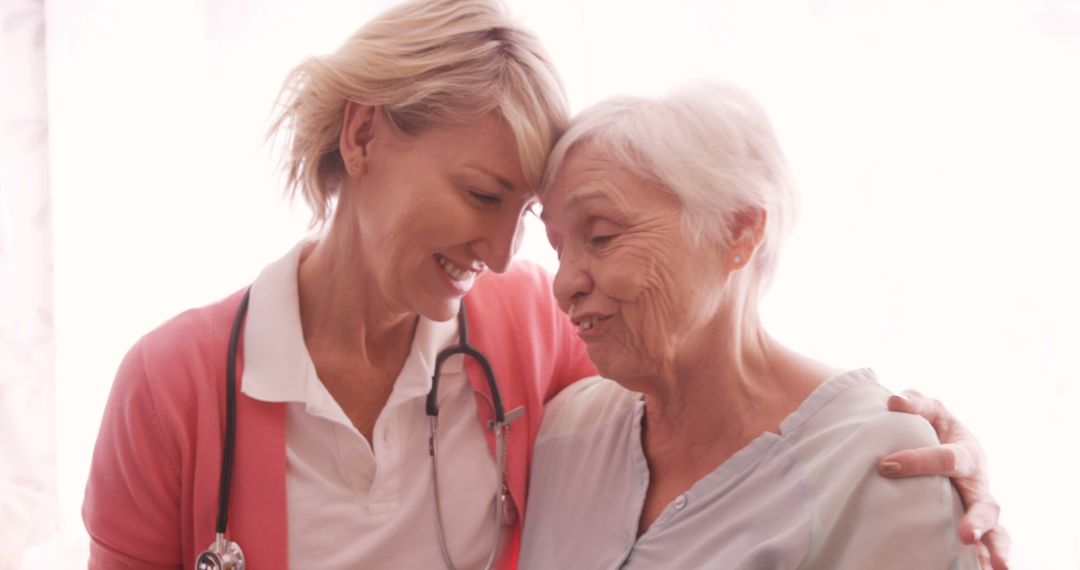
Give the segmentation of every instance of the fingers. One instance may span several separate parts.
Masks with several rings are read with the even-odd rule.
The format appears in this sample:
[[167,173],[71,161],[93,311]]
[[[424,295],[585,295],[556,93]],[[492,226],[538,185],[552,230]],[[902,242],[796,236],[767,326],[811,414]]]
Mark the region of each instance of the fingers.
[[[996,502],[990,499],[970,503],[970,507],[961,520],[957,527],[957,534],[961,542],[965,544],[975,544],[978,551],[980,566],[983,570],[1008,570],[1007,561],[1011,544],[1011,539],[1006,530],[997,523],[1000,513],[1000,508]],[[991,529],[985,532],[981,529]]]
[[962,543],[976,545],[981,569],[986,570],[1007,570],[1007,559],[1011,543],[1008,533],[997,523],[1001,509],[989,493],[985,455],[976,438],[938,401],[910,389],[899,395],[893,395],[888,401],[889,410],[920,415],[930,422],[943,445],[899,452],[883,457],[879,463],[879,472],[888,477],[906,477],[924,475],[940,475],[950,477],[967,509],[957,528],[957,534]]
[[976,547],[980,570],[993,570],[992,562],[988,547],[980,542]]
[[995,570],[1008,570],[1007,560],[1011,546],[1011,538],[1006,530],[1002,526],[998,525],[983,536],[983,542],[987,547],[990,553],[991,567]]
[[994,500],[981,500],[976,502],[972,502],[957,527],[958,538],[965,544],[973,544],[983,540],[985,543],[994,532],[986,530],[998,528],[997,522],[1000,515],[1000,507]]
[[879,463],[879,472],[888,477],[907,477],[925,475],[937,475],[958,478],[970,477],[977,474],[977,461],[968,448],[962,445],[949,443],[936,446],[898,452],[885,456]]
[[899,394],[890,396],[888,403],[888,410],[920,415],[935,426],[936,431],[942,431],[937,427],[940,422],[952,423],[955,419],[940,401],[927,397],[915,390],[908,389]]
[[895,411],[909,413],[919,415],[920,402],[926,398],[920,393],[914,390],[905,390],[898,394],[891,395],[887,402],[889,411]]

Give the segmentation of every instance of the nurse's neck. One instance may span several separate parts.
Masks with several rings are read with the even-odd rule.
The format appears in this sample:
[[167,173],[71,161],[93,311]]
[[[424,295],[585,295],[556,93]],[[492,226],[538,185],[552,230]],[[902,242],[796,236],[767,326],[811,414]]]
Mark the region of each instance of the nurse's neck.
[[305,340],[314,359],[315,351],[350,360],[354,366],[386,372],[400,372],[411,346],[417,321],[417,314],[394,309],[386,300],[365,256],[363,246],[350,238],[350,232],[331,230],[303,252],[297,273],[300,316]]
[[373,282],[355,243],[351,249],[331,232],[304,252],[298,270],[298,293],[301,324],[305,344],[318,378],[359,432],[370,444],[373,436],[374,426],[386,403],[410,353],[418,319],[415,314],[389,312]]

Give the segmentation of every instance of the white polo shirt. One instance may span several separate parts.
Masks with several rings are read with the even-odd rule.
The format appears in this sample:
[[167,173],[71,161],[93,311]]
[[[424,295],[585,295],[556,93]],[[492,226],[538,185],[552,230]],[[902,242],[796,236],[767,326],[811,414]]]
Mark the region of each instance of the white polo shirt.
[[[262,401],[286,403],[286,497],[290,568],[304,569],[445,568],[439,544],[431,460],[428,451],[429,422],[424,408],[437,352],[457,341],[456,320],[440,323],[420,317],[410,352],[385,407],[375,422],[372,443],[359,433],[318,377],[303,339],[298,302],[297,277],[300,257],[311,242],[303,242],[264,270],[252,285],[244,339],[243,394]],[[438,463],[445,531],[453,561],[461,569],[482,567],[495,541],[494,513],[497,471],[477,415],[477,399],[467,381],[459,355],[444,362],[439,389]]]

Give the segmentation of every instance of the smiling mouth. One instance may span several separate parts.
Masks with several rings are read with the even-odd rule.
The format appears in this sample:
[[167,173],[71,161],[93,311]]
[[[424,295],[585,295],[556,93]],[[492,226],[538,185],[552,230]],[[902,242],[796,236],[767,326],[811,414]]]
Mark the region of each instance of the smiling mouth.
[[464,282],[469,281],[476,277],[480,271],[461,267],[440,254],[434,254],[439,265],[445,270],[448,275],[456,281]]
[[583,332],[591,330],[600,323],[607,319],[607,317],[595,316],[591,316],[580,319],[576,323],[579,332]]

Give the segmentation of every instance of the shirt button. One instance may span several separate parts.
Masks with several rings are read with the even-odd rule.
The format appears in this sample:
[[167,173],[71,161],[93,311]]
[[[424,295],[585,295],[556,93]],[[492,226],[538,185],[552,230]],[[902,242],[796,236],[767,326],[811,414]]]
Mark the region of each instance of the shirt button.
[[674,508],[677,510],[682,510],[686,506],[687,500],[686,495],[680,495],[675,499],[674,504]]

